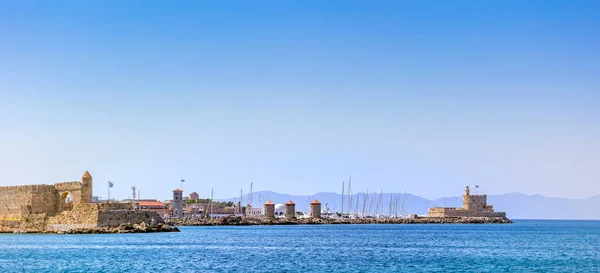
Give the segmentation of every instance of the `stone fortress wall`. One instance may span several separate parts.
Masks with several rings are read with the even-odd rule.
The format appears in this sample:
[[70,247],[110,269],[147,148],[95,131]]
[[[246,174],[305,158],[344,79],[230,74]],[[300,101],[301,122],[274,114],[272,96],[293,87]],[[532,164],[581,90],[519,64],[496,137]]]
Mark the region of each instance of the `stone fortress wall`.
[[0,187],[0,220],[19,220],[24,217],[31,214],[36,214],[50,212],[56,212],[57,208],[57,203],[54,202],[55,198],[54,187],[50,185],[29,185],[25,186],[16,186]]
[[[0,187],[0,232],[12,232],[16,230],[32,232],[54,231],[77,228],[117,227],[125,223],[139,223],[164,222],[162,218],[156,213],[145,211],[134,211],[131,204],[113,203],[92,203],[92,195],[93,181],[91,175],[86,171],[79,182],[63,182],[52,185],[33,185]],[[70,200],[66,197],[70,196]]]
[[502,218],[506,217],[506,212],[495,212],[492,206],[487,204],[487,195],[470,195],[470,191],[468,185],[465,190],[465,194],[463,195],[462,204],[462,208],[453,208],[439,207],[429,208],[428,213],[428,217],[502,217]]

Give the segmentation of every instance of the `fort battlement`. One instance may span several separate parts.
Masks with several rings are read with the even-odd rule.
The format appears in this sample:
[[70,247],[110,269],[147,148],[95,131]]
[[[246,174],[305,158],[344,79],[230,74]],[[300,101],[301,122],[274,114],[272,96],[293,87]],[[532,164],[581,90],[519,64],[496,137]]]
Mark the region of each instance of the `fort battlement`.
[[54,186],[57,189],[69,189],[80,188],[82,184],[81,182],[77,181],[71,181],[67,182],[63,182],[55,183]]
[[113,203],[92,203],[92,193],[93,181],[91,175],[86,171],[80,181],[59,182],[52,185],[39,184],[35,185],[11,186],[0,187],[0,232],[11,232],[15,230],[33,232],[56,231],[66,228],[85,228],[89,229],[101,227],[114,227],[122,224],[160,222],[164,222],[158,214],[154,213],[134,211],[131,204]]
[[468,185],[465,190],[465,194],[463,195],[461,208],[457,208],[439,207],[429,208],[428,213],[428,217],[498,217],[505,218],[507,213],[503,212],[494,212],[493,206],[487,205],[487,195],[471,195]]

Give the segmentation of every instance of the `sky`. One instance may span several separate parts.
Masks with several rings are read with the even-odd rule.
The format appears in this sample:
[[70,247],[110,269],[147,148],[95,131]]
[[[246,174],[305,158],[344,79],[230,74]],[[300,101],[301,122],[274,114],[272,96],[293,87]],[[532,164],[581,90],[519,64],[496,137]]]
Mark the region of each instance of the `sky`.
[[87,169],[94,178],[94,195],[106,198],[108,181],[115,183],[110,196],[128,199],[135,184],[143,198],[169,199],[182,178],[185,194],[194,191],[207,198],[213,188],[216,198],[232,197],[254,185],[254,191],[267,190],[291,194],[309,194],[341,191],[342,183],[352,177],[352,191],[407,192],[428,198],[462,195],[465,185],[479,185],[480,193],[501,194],[514,192],[580,199],[600,194],[600,24],[599,1],[338,1],[0,1],[0,185],[46,184],[78,180]]

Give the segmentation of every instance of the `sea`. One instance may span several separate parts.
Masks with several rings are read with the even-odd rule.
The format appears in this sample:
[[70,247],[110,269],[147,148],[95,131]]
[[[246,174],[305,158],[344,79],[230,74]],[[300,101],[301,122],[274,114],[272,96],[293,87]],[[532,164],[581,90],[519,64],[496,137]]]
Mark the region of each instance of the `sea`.
[[515,220],[515,224],[480,224],[332,225],[181,227],[179,233],[76,235],[35,234],[0,234],[0,272],[600,272],[600,221],[583,221]]

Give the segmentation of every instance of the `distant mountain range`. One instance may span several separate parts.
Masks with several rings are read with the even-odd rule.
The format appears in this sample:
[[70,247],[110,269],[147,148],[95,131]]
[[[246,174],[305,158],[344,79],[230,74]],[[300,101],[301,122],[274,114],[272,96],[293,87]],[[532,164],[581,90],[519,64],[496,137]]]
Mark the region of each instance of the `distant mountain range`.
[[[539,195],[528,195],[520,193],[509,193],[501,195],[488,195],[488,204],[493,205],[495,210],[507,212],[507,216],[512,219],[600,219],[600,195],[584,199],[572,199],[547,197]],[[355,212],[369,211],[373,212],[378,211],[382,214],[387,214],[391,206],[392,212],[397,211],[400,215],[402,208],[404,193],[369,193],[365,203],[365,193],[352,194],[349,203],[347,195],[344,199],[344,212],[350,211]],[[290,200],[296,203],[296,209],[300,211],[308,211],[308,203],[314,199],[320,201],[324,209],[326,202],[331,211],[340,211],[342,203],[341,194],[324,192],[313,195],[295,195],[283,194],[270,191],[260,191],[252,194],[252,202],[255,206],[260,206],[269,199],[275,203],[284,203]],[[442,207],[461,207],[462,197],[448,197],[431,200],[410,194],[406,194],[406,213],[423,215],[427,213],[428,208],[437,206]],[[219,200],[237,202],[239,197]],[[249,202],[247,193],[243,198],[244,203]],[[350,203],[353,207],[348,208]],[[390,207],[390,198],[392,202]]]

